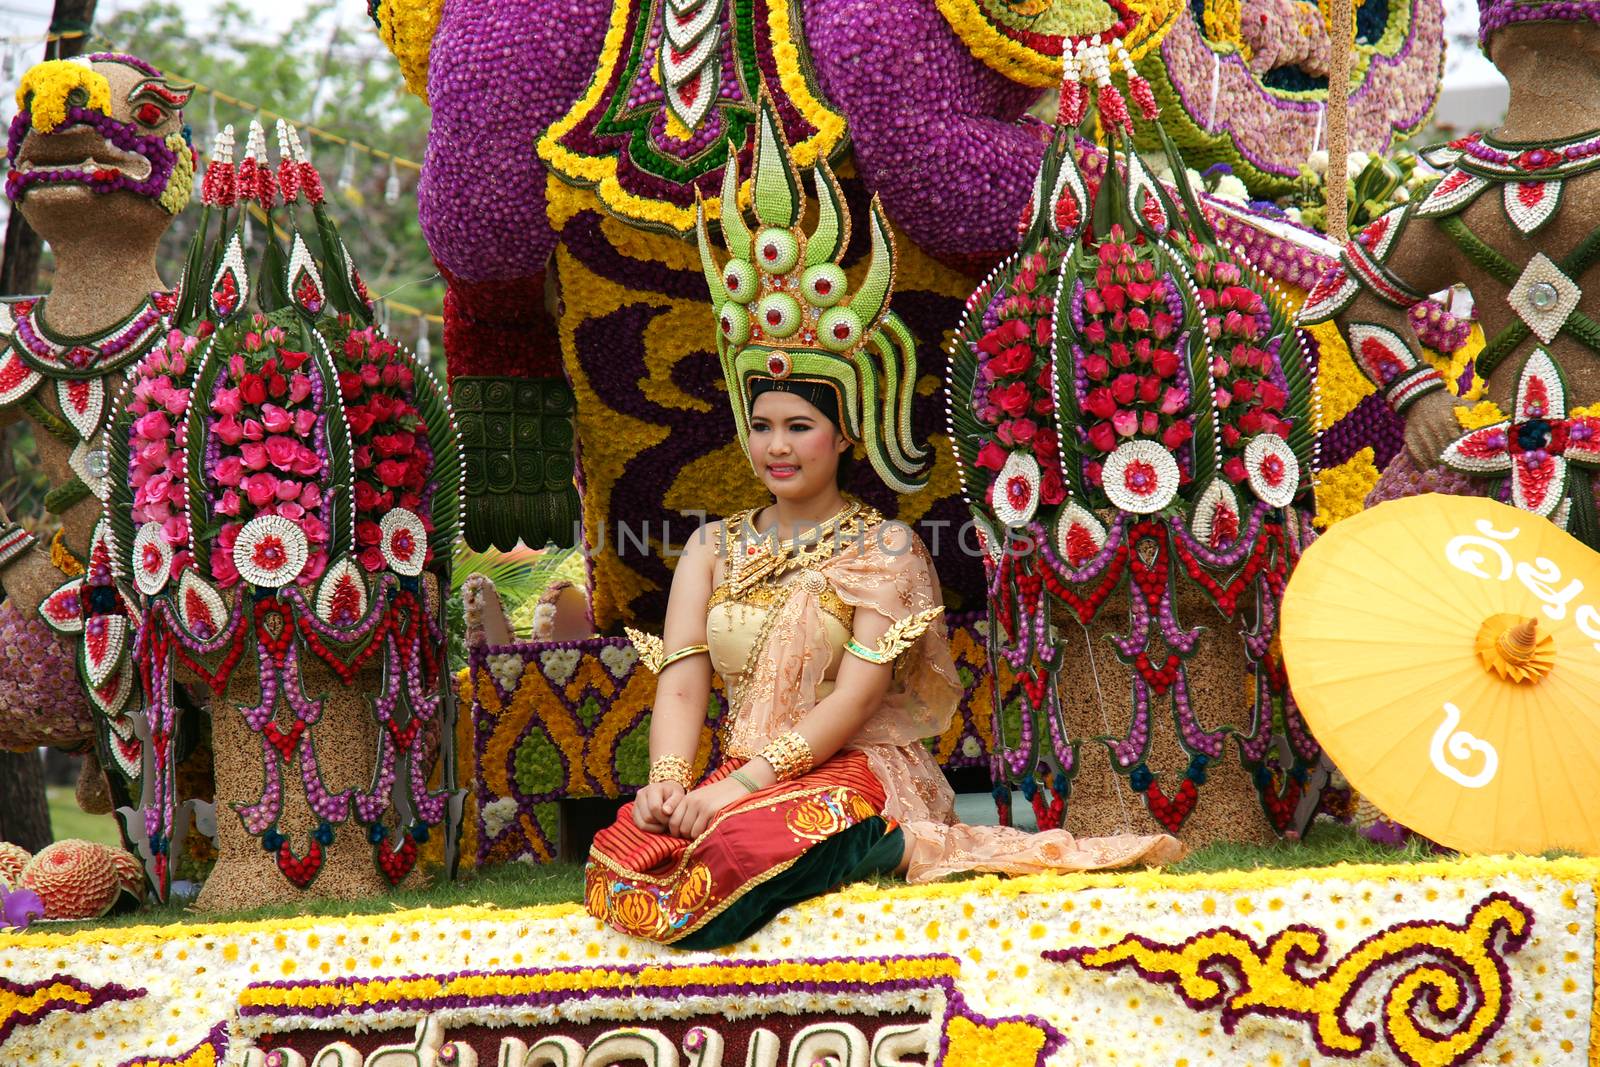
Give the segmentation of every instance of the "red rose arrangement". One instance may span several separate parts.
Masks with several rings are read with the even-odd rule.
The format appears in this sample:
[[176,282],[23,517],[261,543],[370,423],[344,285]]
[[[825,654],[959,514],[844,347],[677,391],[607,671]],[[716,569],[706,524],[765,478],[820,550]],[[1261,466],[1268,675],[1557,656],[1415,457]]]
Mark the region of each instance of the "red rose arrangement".
[[[1154,247],[1115,224],[1099,245],[1080,251],[1079,280],[1074,286],[1068,310],[1075,335],[1073,378],[1077,405],[1082,415],[1078,432],[1085,449],[1084,477],[1091,485],[1101,485],[1104,460],[1122,444],[1135,438],[1157,442],[1176,454],[1194,436],[1189,375],[1184,356],[1184,309],[1178,280],[1158,263]],[[1192,465],[1180,463],[1185,483],[1192,475]]]
[[[975,464],[998,475],[1014,452],[1030,452],[1038,467],[1037,486],[1026,486],[1018,492],[1037,492],[1038,503],[1058,505],[1067,498],[1054,423],[1052,344],[1055,276],[1043,251],[1021,257],[1011,278],[1001,286],[990,311],[994,321],[977,342],[978,376],[974,387],[977,420],[994,430],[978,448]],[[992,506],[995,492],[1007,492],[997,475],[986,490]],[[1025,499],[1012,501],[1017,510],[1027,510]]]
[[[363,569],[373,573],[385,568],[381,520],[393,508],[403,508],[418,516],[427,532],[433,532],[432,503],[434,460],[424,419],[416,404],[415,371],[397,344],[369,328],[348,333],[336,361],[339,387],[351,436],[354,477],[355,551]],[[431,562],[432,552],[428,548],[425,562]]]

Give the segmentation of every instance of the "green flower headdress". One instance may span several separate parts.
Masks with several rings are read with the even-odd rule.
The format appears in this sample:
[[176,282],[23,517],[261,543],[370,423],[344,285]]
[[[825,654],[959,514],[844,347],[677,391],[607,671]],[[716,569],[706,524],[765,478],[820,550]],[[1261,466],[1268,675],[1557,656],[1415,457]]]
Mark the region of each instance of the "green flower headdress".
[[819,161],[812,174],[819,203],[817,225],[809,235],[800,224],[805,204],[801,182],[771,100],[764,92],[761,98],[752,186],[757,227],[753,232],[739,209],[737,155],[731,144],[722,189],[722,233],[730,258],[719,270],[708,238],[704,206],[697,203],[697,233],[702,264],[718,319],[718,351],[741,444],[747,450],[752,384],[759,379],[810,382],[830,387],[837,393],[842,432],[864,449],[876,473],[896,492],[912,493],[926,486],[933,456],[913,441],[909,417],[917,378],[915,342],[906,325],[888,309],[895,273],[895,245],[876,197],[871,204],[871,258],[865,280],[852,294],[840,262],[849,239],[850,221],[841,188],[825,162]]

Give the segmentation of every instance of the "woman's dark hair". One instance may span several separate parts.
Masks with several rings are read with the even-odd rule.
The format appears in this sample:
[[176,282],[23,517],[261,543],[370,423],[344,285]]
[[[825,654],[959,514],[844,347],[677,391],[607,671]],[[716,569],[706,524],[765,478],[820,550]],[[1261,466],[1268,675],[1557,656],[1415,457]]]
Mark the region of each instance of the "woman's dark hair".
[[848,488],[857,464],[854,453],[854,446],[852,446],[839,455],[838,466],[836,470],[836,484],[840,489]]

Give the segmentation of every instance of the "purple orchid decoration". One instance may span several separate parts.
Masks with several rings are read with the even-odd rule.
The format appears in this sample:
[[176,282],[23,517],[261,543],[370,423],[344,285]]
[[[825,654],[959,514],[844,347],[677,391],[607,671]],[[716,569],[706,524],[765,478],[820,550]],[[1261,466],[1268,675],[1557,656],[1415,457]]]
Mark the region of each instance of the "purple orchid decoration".
[[9,890],[0,885],[0,916],[6,926],[21,929],[26,927],[33,919],[45,917],[46,912],[41,899],[36,892],[28,889]]

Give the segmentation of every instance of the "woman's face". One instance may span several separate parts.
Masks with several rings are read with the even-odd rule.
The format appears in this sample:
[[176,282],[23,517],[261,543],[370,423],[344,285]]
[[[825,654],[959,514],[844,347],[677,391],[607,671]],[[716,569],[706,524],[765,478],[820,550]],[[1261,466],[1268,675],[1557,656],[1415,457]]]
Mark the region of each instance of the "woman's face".
[[756,472],[775,497],[790,500],[804,500],[834,488],[839,457],[849,446],[849,442],[820,410],[796,394],[770,390],[757,396],[752,408],[748,438],[749,453]]

